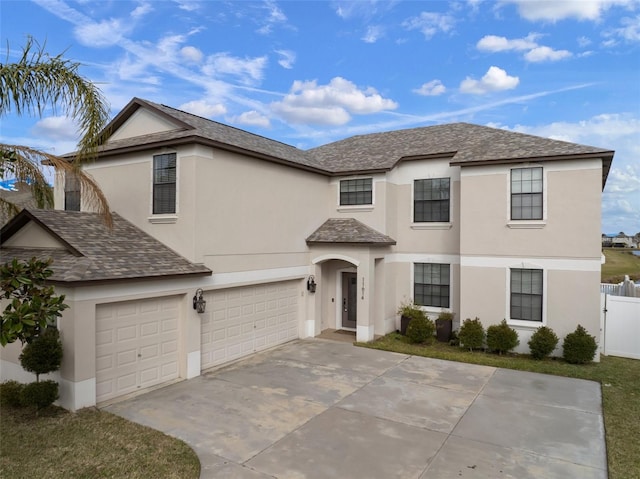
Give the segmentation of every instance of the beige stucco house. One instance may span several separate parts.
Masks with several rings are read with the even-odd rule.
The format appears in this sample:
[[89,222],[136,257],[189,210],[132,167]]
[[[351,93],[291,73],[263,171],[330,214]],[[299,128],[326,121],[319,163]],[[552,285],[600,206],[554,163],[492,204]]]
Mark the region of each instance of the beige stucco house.
[[[362,342],[399,328],[398,305],[412,299],[434,317],[441,311],[454,311],[457,321],[478,316],[486,327],[506,319],[519,333],[523,353],[528,339],[539,325],[548,325],[562,338],[580,323],[594,335],[599,331],[600,231],[601,194],[613,157],[613,151],[464,123],[435,126],[357,136],[306,151],[155,103],[135,98],[111,121],[111,134],[97,161],[85,167],[103,190],[127,235],[105,229],[95,214],[84,212],[28,212],[5,226],[1,249],[3,257],[35,252],[64,256],[53,280],[71,307],[59,322],[66,355],[60,375],[63,405],[72,409],[103,403],[166,382],[197,376],[201,371],[296,338],[314,337],[329,328],[353,330]],[[56,184],[56,209],[84,210],[72,180],[59,177]],[[17,345],[2,352],[2,379],[20,376]],[[101,278],[92,276],[98,260],[118,263]],[[64,226],[75,219],[97,233],[89,236]],[[194,309],[193,297],[201,288],[206,305],[203,314]],[[97,258],[102,243],[116,245]],[[128,263],[135,256],[142,265]]]

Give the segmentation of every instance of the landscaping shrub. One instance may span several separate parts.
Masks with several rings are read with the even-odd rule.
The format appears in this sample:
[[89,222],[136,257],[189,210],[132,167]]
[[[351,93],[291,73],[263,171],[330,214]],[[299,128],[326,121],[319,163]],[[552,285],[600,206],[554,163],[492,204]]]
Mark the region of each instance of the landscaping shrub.
[[21,407],[21,395],[24,388],[24,384],[18,382],[13,380],[9,380],[0,384],[0,403],[13,407]]
[[449,343],[450,346],[459,346],[460,344],[460,340],[458,336],[458,332],[456,331],[452,331],[451,337]]
[[423,312],[422,316],[414,317],[409,323],[407,327],[406,335],[411,343],[424,343],[432,340],[435,330],[435,326],[432,320],[428,319]]
[[466,348],[471,349],[469,350],[482,348],[485,340],[485,332],[482,324],[479,318],[475,317],[474,321],[468,318],[462,324],[458,333],[458,337],[461,345]]
[[46,380],[39,382],[33,382],[25,385],[21,393],[21,404],[25,406],[32,406],[39,410],[52,404],[59,398],[58,389],[58,382],[51,380]]
[[528,343],[532,358],[540,360],[543,359],[552,353],[555,349],[559,340],[557,336],[553,330],[545,326],[541,326],[535,331]]
[[499,325],[492,325],[487,328],[486,337],[487,346],[490,351],[498,352],[498,354],[510,351],[519,345],[518,333],[507,324],[506,320],[503,319]]
[[25,346],[19,358],[21,364],[24,369],[28,371],[36,374],[37,381],[39,381],[39,375],[44,374],[58,370],[61,364],[63,353],[63,349],[58,330],[53,327],[49,327],[44,330],[31,342]]
[[563,358],[568,362],[572,364],[584,364],[592,361],[597,350],[597,345],[595,337],[588,334],[588,332],[579,324],[573,333],[569,333],[565,338],[563,344]]

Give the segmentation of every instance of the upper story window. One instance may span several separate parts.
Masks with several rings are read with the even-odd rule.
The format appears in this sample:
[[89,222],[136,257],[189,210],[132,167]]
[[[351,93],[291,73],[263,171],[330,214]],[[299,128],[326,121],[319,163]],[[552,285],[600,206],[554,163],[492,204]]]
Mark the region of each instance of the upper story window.
[[81,207],[81,188],[79,179],[74,173],[70,172],[65,172],[64,203],[64,209],[67,211],[80,211]]
[[167,154],[155,155],[153,159],[153,214],[176,214],[176,153]]
[[543,220],[543,174],[542,167],[535,167],[533,168],[517,168],[511,170],[511,220]]
[[449,308],[450,304],[450,264],[422,263],[416,263],[414,266],[414,300],[415,304],[423,306],[434,307]]
[[543,286],[543,271],[539,269],[511,269],[510,288],[510,319],[542,322]]
[[436,179],[423,179],[414,181],[414,222],[450,222],[450,178],[438,178]]
[[340,180],[340,205],[371,205],[373,197],[372,192],[372,178],[362,178],[362,179]]

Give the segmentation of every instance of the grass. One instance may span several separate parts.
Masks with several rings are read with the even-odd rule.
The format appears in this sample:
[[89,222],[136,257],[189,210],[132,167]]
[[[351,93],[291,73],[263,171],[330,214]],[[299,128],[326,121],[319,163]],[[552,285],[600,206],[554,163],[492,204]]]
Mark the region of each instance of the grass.
[[446,343],[435,343],[431,345],[419,345],[409,344],[404,336],[397,333],[391,333],[371,343],[357,343],[361,346],[413,355],[526,371],[597,381],[601,384],[607,449],[609,479],[640,479],[640,402],[640,361],[610,356],[601,356],[601,362],[584,365],[571,365],[560,359],[533,360],[529,356],[512,354],[500,356],[479,351],[470,352],[457,346],[451,346]]
[[606,283],[612,283],[616,284],[623,281],[625,275],[629,275],[632,280],[640,280],[640,256],[634,255],[630,249],[614,248],[604,248],[603,250],[606,260],[601,269],[601,282]]
[[160,478],[182,479],[199,478],[200,466],[197,456],[184,442],[143,426],[128,421],[112,414],[88,408],[73,414],[57,407],[50,407],[42,411],[37,418],[31,409],[17,409],[2,404],[0,411],[0,478],[45,478],[52,479],[83,478]]

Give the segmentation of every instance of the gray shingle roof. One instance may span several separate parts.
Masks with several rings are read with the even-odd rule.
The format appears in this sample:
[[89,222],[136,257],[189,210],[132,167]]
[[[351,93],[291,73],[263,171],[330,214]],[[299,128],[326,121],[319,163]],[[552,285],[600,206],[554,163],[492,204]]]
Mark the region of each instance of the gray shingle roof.
[[383,234],[353,218],[334,218],[328,220],[306,239],[307,244],[361,244],[385,246],[391,245],[395,245],[396,241],[388,236]]
[[480,164],[563,159],[600,158],[604,160],[603,180],[606,180],[614,152],[610,150],[545,138],[494,128],[466,123],[455,123],[354,136],[305,151],[292,146],[166,106],[135,97],[114,119],[108,127],[115,131],[139,108],[146,108],[177,124],[174,130],[129,138],[108,141],[102,149],[102,155],[107,156],[124,151],[148,149],[152,147],[169,146],[191,142],[198,142],[259,158],[313,171],[328,175],[339,175],[391,170],[399,161],[420,158],[450,158],[452,165]]
[[193,275],[211,275],[211,270],[202,265],[192,263],[115,213],[113,215],[113,228],[109,230],[100,215],[94,213],[33,209],[24,210],[2,228],[0,236],[2,244],[31,220],[37,223],[65,245],[67,249],[0,247],[0,254],[3,262],[13,258],[28,259],[34,256],[41,258],[53,257],[54,261],[52,268],[55,272],[50,281],[65,283],[81,283],[139,279],[157,279]]
[[365,170],[389,170],[402,158],[441,157],[450,157],[452,165],[461,165],[473,163],[496,162],[518,159],[542,159],[562,156],[573,157],[588,155],[593,156],[612,156],[613,152],[604,149],[466,123],[448,124],[355,136],[309,150],[308,153],[318,158],[326,168],[334,172],[343,172]]

